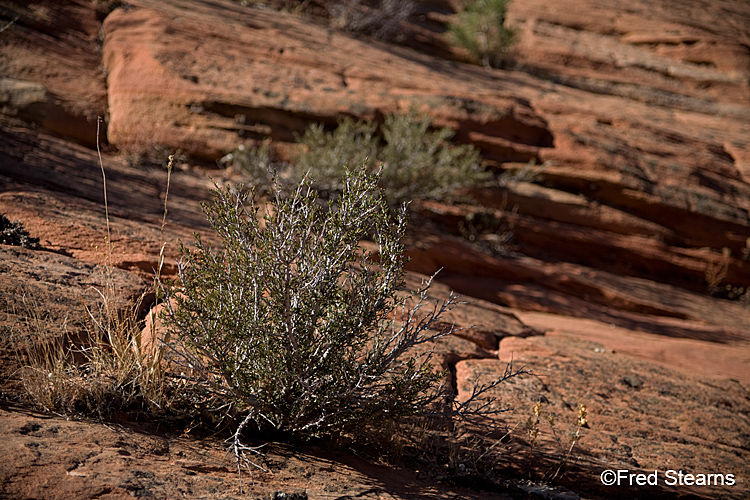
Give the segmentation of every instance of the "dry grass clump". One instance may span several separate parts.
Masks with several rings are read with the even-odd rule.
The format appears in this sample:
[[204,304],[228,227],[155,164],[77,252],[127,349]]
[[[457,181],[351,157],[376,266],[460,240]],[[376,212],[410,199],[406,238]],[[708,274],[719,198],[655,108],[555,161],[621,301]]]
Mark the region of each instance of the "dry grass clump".
[[[22,362],[21,377],[27,393],[35,403],[48,411],[67,415],[78,414],[92,414],[102,418],[122,410],[135,410],[151,413],[162,412],[169,407],[175,393],[175,386],[168,378],[164,358],[168,339],[144,345],[142,338],[145,321],[139,316],[145,294],[132,304],[120,299],[113,275],[113,254],[107,196],[107,178],[100,152],[97,145],[103,184],[106,230],[104,262],[104,287],[94,289],[98,299],[94,305],[86,305],[81,297],[81,315],[76,322],[84,325],[83,329],[74,328],[66,321],[51,326],[32,297],[22,297],[25,308],[27,339],[17,338],[18,354]],[[174,157],[170,155],[167,167],[168,173],[162,234],[166,220],[169,185]],[[157,272],[157,278],[162,269],[165,245],[162,244]],[[150,332],[151,339],[157,339],[156,330]]]
[[93,307],[82,305],[84,332],[77,331],[64,321],[50,331],[50,325],[32,298],[23,298],[27,313],[27,325],[30,335],[19,347],[19,355],[24,365],[21,370],[21,378],[28,394],[36,404],[48,411],[65,415],[90,414],[100,417],[110,416],[116,411],[133,409],[149,412],[157,412],[168,406],[169,398],[165,381],[166,373],[162,362],[163,348],[149,353],[140,342],[143,324],[137,317],[141,302],[125,305],[118,302],[112,287],[106,287],[104,291],[96,290],[101,300]]

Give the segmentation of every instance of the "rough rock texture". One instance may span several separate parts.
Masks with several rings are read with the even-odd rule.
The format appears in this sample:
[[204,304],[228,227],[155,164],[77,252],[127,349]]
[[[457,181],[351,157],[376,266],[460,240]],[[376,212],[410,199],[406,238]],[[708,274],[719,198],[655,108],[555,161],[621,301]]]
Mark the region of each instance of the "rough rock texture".
[[98,38],[100,29],[97,19],[97,12],[91,2],[85,0],[58,2],[32,2],[4,0],[0,5],[3,24],[15,20],[2,34],[0,54],[0,90],[4,119],[12,118],[38,123],[48,130],[90,146],[96,145],[97,116],[104,116],[107,108],[107,95]]
[[[746,104],[749,97],[750,58],[748,28],[750,13],[746,4],[725,0],[714,2],[679,2],[675,0],[647,1],[635,0],[625,9],[616,1],[583,0],[564,5],[533,0],[513,3],[509,10],[509,21],[523,31],[518,49],[524,64],[567,85],[598,93],[615,95],[671,107],[687,103],[689,107],[712,106],[711,101]],[[687,96],[699,98],[698,103],[683,99]]]
[[[534,158],[538,147],[552,145],[545,123],[524,101],[508,93],[484,95],[480,102],[475,90],[466,85],[476,71],[455,71],[454,65],[383,43],[355,39],[306,22],[294,16],[260,9],[248,10],[230,3],[208,6],[197,2],[194,9],[181,10],[175,20],[170,10],[180,3],[145,2],[129,9],[118,9],[105,19],[103,55],[108,74],[110,141],[122,147],[143,148],[154,142],[178,146],[188,151],[216,157],[236,145],[241,136],[255,138],[268,136],[279,141],[290,141],[312,121],[334,122],[336,117],[351,114],[365,116],[417,106],[435,108],[442,122],[460,125],[463,136],[489,128],[494,145],[488,145],[487,154],[497,160]],[[205,34],[200,43],[195,43],[195,33]]]
[[[691,365],[690,370],[673,371],[657,362],[640,360],[626,351],[612,350],[606,342],[582,339],[576,334],[551,334],[523,339],[509,337],[500,343],[500,359],[464,360],[457,364],[457,380],[464,381],[478,380],[482,383],[489,383],[513,356],[516,363],[533,371],[534,376],[507,380],[494,394],[500,405],[515,408],[519,434],[524,434],[526,419],[533,416],[533,406],[542,400],[536,455],[540,463],[537,472],[541,477],[554,474],[570,447],[580,405],[585,405],[588,413],[586,428],[582,429],[584,437],[574,448],[563,468],[568,473],[558,482],[570,488],[593,488],[600,479],[590,471],[619,469],[649,473],[659,470],[660,479],[657,486],[606,489],[607,497],[640,498],[662,498],[677,493],[705,498],[738,498],[748,489],[747,462],[750,455],[747,445],[746,417],[748,413],[747,380],[740,381],[727,375],[697,374],[696,365]],[[712,474],[714,469],[721,469],[723,474],[734,474],[738,484],[723,487],[687,486],[669,488],[663,475],[669,470],[681,470],[695,474]],[[528,466],[534,458],[527,447],[507,461]],[[709,461],[701,450],[709,441],[711,449]],[[470,387],[463,385],[463,392],[470,391]],[[551,426],[548,417],[555,418]]]
[[[269,499],[276,490],[290,494],[306,492],[310,499],[329,499],[345,497],[395,499],[458,498],[476,500],[486,498],[485,494],[465,488],[447,486],[416,479],[411,472],[373,463],[346,453],[332,453],[326,449],[308,446],[304,451],[283,445],[275,445],[269,450],[266,464],[273,472],[254,471],[252,479],[245,475],[245,495],[240,495],[236,472],[225,459],[225,450],[220,441],[189,435],[176,435],[168,431],[124,423],[105,425],[95,423],[71,421],[3,403],[0,407],[0,453],[15,460],[0,463],[0,493],[5,498],[91,498],[120,499],[142,498]],[[511,499],[506,495],[493,495],[497,500]]]
[[[270,138],[288,142],[311,121],[331,123],[340,116],[375,117],[382,113],[415,107],[433,116],[436,124],[454,126],[458,139],[478,146],[488,161],[508,167],[519,161],[547,162],[538,182],[474,193],[479,209],[513,212],[505,217],[524,254],[548,259],[570,261],[596,268],[704,290],[707,269],[723,259],[722,248],[730,249],[724,283],[739,287],[750,281],[750,271],[740,260],[747,245],[750,202],[747,164],[750,109],[740,102],[713,102],[707,93],[686,96],[687,104],[643,102],[636,97],[594,93],[514,72],[485,73],[477,68],[443,61],[398,47],[341,35],[290,15],[224,4],[219,8],[197,4],[195,9],[180,10],[169,2],[143,2],[127,9],[117,9],[104,22],[103,56],[108,76],[109,106],[108,140],[122,148],[139,150],[161,144],[214,158],[246,139]],[[611,44],[620,52],[637,51],[621,65],[636,65],[652,52],[625,37],[623,42],[612,36]],[[734,76],[726,79],[740,91],[748,86],[741,73],[724,68]],[[655,83],[648,79],[637,84],[643,92],[653,91]],[[534,52],[526,56],[521,45],[521,62],[538,59]],[[712,105],[707,108],[692,104],[706,101]],[[697,64],[676,60],[674,66]],[[198,32],[202,43],[191,42]]]
[[[109,262],[110,257],[106,251],[107,223],[104,202],[104,181],[96,152],[56,138],[23,129],[0,129],[4,147],[0,152],[0,188],[0,211],[10,219],[23,221],[27,231],[40,236],[43,247],[95,264]],[[104,165],[110,221],[110,237],[113,245],[112,264],[118,267],[141,272],[144,277],[152,276],[157,264],[162,241],[166,243],[166,272],[174,271],[177,237],[190,241],[192,232],[203,232],[208,224],[197,202],[211,199],[207,189],[213,185],[207,177],[175,170],[171,176],[169,190],[169,220],[162,234],[161,227],[164,214],[164,198],[167,187],[167,172],[155,170],[144,171],[130,167],[122,161],[106,158]]]
[[[232,175],[204,167],[238,144],[268,139],[286,147],[310,122],[334,123],[343,116],[379,119],[385,113],[415,108],[457,131],[456,140],[478,146],[493,171],[523,171],[529,160],[544,166],[494,188],[466,189],[459,202],[424,201],[413,204],[415,223],[408,237],[410,286],[441,269],[432,292],[439,299],[455,289],[469,302],[445,318],[462,329],[436,346],[436,357],[464,397],[469,382],[497,379],[510,361],[534,372],[507,382],[494,391],[511,432],[501,444],[508,484],[491,486],[450,462],[440,479],[414,467],[392,468],[326,450],[273,446],[265,460],[272,473],[256,473],[252,496],[268,498],[272,491],[307,492],[310,498],[543,498],[546,493],[562,498],[746,498],[750,493],[750,310],[746,293],[750,280],[750,9],[747,1],[513,1],[507,17],[521,32],[514,69],[489,71],[457,62],[461,54],[445,44],[442,30],[451,13],[446,2],[421,2],[409,28],[411,48],[341,33],[300,16],[221,0],[43,1],[0,0],[0,40],[0,213],[19,220],[46,248],[40,252],[0,246],[0,327],[4,402],[0,414],[0,455],[17,457],[0,465],[0,496],[14,498],[234,498],[238,487],[218,437],[175,436],[173,429],[130,423],[100,425],[40,415],[14,403],[19,387],[14,338],[29,323],[25,297],[52,323],[80,321],[79,303],[97,299],[92,287],[102,286],[102,264],[111,260],[123,298],[138,296],[147,287],[165,241],[165,274],[174,273],[178,239],[189,242],[194,231],[211,238],[198,203],[210,199],[208,188]],[[602,487],[598,474],[617,467],[637,472],[735,473],[735,486]],[[99,115],[113,255],[107,253],[102,171],[95,148]],[[190,156],[177,161],[171,175],[167,222],[162,232],[167,173],[156,165],[177,149]],[[531,453],[525,424],[538,400],[543,409],[537,445]],[[579,405],[586,404],[589,417],[582,439],[566,457]],[[554,433],[545,415],[555,415]]]

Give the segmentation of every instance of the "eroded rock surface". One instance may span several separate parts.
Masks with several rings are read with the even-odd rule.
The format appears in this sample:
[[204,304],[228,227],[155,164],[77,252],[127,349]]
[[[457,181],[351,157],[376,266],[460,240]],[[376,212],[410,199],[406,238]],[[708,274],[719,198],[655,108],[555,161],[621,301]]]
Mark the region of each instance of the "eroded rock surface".
[[[489,381],[503,373],[509,360],[534,372],[502,384],[492,395],[514,411],[501,415],[511,430],[504,464],[512,478],[529,477],[569,488],[559,498],[661,497],[745,498],[749,495],[750,310],[740,298],[750,284],[750,51],[750,4],[739,0],[689,4],[673,1],[514,1],[507,17],[521,32],[514,69],[489,71],[442,57],[459,53],[445,45],[441,29],[450,16],[446,5],[423,1],[412,28],[420,51],[335,31],[305,17],[226,1],[170,0],[24,2],[0,1],[1,26],[13,21],[0,35],[0,213],[21,221],[46,251],[0,247],[4,395],[19,389],[12,335],[25,320],[22,297],[36,295],[49,320],[75,319],[79,301],[96,300],[93,289],[102,284],[101,264],[111,258],[124,297],[139,295],[151,280],[165,242],[165,274],[174,274],[178,239],[189,242],[194,231],[211,238],[198,203],[210,199],[211,179],[221,183],[232,174],[204,167],[239,144],[269,139],[284,148],[313,121],[332,125],[343,116],[373,119],[414,108],[457,130],[456,140],[477,146],[493,171],[522,170],[529,160],[545,167],[497,187],[467,190],[459,203],[426,201],[413,204],[416,222],[407,240],[411,286],[440,269],[432,292],[438,299],[456,289],[469,303],[444,318],[462,329],[436,346],[436,358],[464,396],[472,380]],[[1,455],[18,457],[0,467],[2,495],[19,498],[235,497],[237,482],[218,441],[173,436],[170,430],[64,421],[4,403],[0,417]],[[275,490],[307,491],[310,498],[484,498],[525,497],[518,481],[499,492],[463,490],[418,471],[375,466],[351,457],[279,448],[268,454],[269,474],[257,473],[253,495],[266,497]],[[735,486],[649,489],[603,488],[598,480],[602,469],[736,474]],[[545,414],[555,416],[556,434],[543,419],[533,459],[524,426],[538,400]],[[176,161],[170,184],[167,223],[162,230],[167,172],[157,165],[176,149],[190,157]],[[579,405],[586,404],[589,417],[580,442],[564,459]],[[112,256],[108,255],[102,172],[95,148],[98,131],[104,152]],[[453,475],[466,486],[484,485],[477,477]]]

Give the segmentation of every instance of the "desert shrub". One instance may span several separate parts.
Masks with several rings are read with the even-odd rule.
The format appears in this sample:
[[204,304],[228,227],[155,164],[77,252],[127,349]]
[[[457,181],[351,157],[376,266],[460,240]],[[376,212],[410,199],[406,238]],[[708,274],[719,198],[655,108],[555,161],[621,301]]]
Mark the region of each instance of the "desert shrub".
[[247,177],[252,180],[266,180],[270,171],[273,169],[273,161],[271,155],[270,146],[267,142],[257,147],[248,147],[241,145],[234,151],[220,160],[222,164],[230,164]]
[[224,167],[233,169],[239,173],[247,183],[254,186],[261,191],[266,190],[272,183],[275,172],[287,170],[289,165],[285,162],[274,159],[271,144],[266,142],[258,146],[252,146],[240,145],[219,160],[219,164]]
[[471,145],[454,145],[450,143],[454,131],[447,127],[432,131],[430,117],[420,117],[413,111],[405,115],[387,114],[381,129],[383,144],[375,134],[377,127],[373,124],[345,118],[333,132],[325,132],[321,125],[312,125],[299,140],[306,148],[294,161],[299,176],[309,171],[316,185],[330,191],[341,190],[341,180],[347,165],[356,165],[368,160],[371,165],[382,164],[380,184],[389,203],[393,206],[416,199],[439,198],[458,188],[482,184],[491,178],[491,174],[482,169],[480,152]]
[[388,198],[399,202],[408,201],[415,198],[439,198],[450,192],[463,187],[476,186],[487,182],[492,175],[482,169],[480,152],[471,145],[452,145],[450,141],[454,133],[448,126],[431,132],[429,116],[418,117],[415,112],[404,115],[386,115],[383,130],[385,145],[381,150],[379,159],[383,164],[382,184],[385,188]]
[[371,122],[359,121],[347,117],[339,122],[337,127],[331,132],[326,132],[322,124],[313,124],[309,126],[298,140],[306,149],[293,160],[298,179],[309,171],[316,188],[326,191],[341,191],[343,175],[348,165],[361,165],[366,161],[375,159],[379,151],[380,139],[376,136],[377,124]]
[[400,41],[405,36],[403,23],[407,21],[415,9],[415,2],[411,0],[337,0],[330,3],[327,9],[331,19],[331,23],[334,27],[351,32],[362,33],[377,39],[392,41]]
[[[225,248],[219,252],[197,237],[194,249],[182,248],[178,287],[166,290],[176,303],[168,318],[175,334],[186,340],[198,354],[189,362],[220,378],[240,404],[247,405],[251,420],[264,426],[306,435],[352,430],[373,419],[394,418],[420,410],[424,404],[423,392],[435,384],[440,376],[426,367],[427,356],[402,359],[407,349],[442,334],[427,331],[435,327],[438,314],[453,304],[452,298],[425,319],[417,320],[416,311],[393,319],[394,311],[406,301],[397,294],[403,283],[403,248],[399,241],[405,230],[405,212],[393,216],[375,187],[376,180],[361,171],[347,176],[341,198],[326,208],[317,203],[315,192],[304,179],[291,198],[275,197],[261,220],[257,214],[259,208],[248,194],[228,188],[216,189],[214,204],[203,207]],[[377,267],[371,254],[359,248],[359,239],[371,236],[379,247]]]
[[[281,196],[279,185],[265,208],[258,205],[249,192],[228,187],[214,190],[214,203],[204,205],[204,212],[223,243],[220,251],[196,236],[194,249],[182,247],[178,281],[164,286],[169,305],[167,319],[172,335],[191,347],[181,362],[196,377],[215,381],[216,388],[247,413],[231,441],[238,467],[247,463],[241,439],[244,427],[252,421],[262,429],[275,429],[303,437],[335,435],[364,436],[370,424],[379,427],[404,418],[428,415],[479,415],[490,411],[486,403],[473,408],[472,401],[450,403],[450,390],[440,383],[446,375],[430,367],[430,350],[422,346],[452,331],[439,321],[442,314],[457,304],[454,296],[427,306],[428,283],[412,294],[403,293],[404,249],[400,242],[406,227],[405,207],[393,214],[377,186],[378,178],[361,168],[344,177],[342,193],[335,201],[320,204],[308,178],[304,178],[290,197]],[[359,246],[362,238],[372,239],[377,246],[377,257]],[[477,388],[477,397],[487,389]]]
[[478,0],[471,4],[463,11],[458,13],[456,21],[449,25],[449,34],[451,42],[465,50],[474,61],[486,67],[503,67],[509,60],[509,50],[515,41],[517,34],[516,29],[505,26],[506,9],[511,0]]
[[4,215],[0,213],[0,244],[7,245],[21,246],[30,249],[40,249],[41,247],[39,238],[31,237],[29,233],[24,228],[23,224],[19,221],[11,221]]

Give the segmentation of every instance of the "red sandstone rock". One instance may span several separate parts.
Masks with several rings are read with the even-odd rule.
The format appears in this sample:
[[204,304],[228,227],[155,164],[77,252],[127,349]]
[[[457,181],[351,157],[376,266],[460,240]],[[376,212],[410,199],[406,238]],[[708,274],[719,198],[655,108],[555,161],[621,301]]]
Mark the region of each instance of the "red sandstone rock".
[[[516,408],[501,420],[511,427],[507,464],[514,475],[538,479],[561,464],[565,451],[545,422],[531,465],[524,425],[537,401],[543,400],[543,415],[554,415],[560,439],[566,441],[580,404],[588,405],[589,427],[569,460],[562,483],[590,498],[693,494],[700,498],[747,498],[747,385],[750,380],[750,311],[739,302],[707,296],[708,278],[718,279],[718,288],[749,286],[750,136],[748,2],[724,0],[699,6],[664,0],[627,2],[512,2],[508,19],[521,30],[516,71],[490,71],[438,58],[448,52],[435,32],[419,31],[421,48],[433,47],[433,54],[334,32],[301,17],[220,1],[135,0],[114,10],[103,23],[100,53],[96,10],[88,1],[4,2],[2,19],[20,18],[0,35],[2,114],[0,127],[0,212],[18,220],[49,249],[69,256],[4,248],[0,254],[0,291],[4,333],[25,318],[12,311],[24,286],[40,292],[53,320],[75,314],[75,300],[106,255],[101,171],[93,145],[97,116],[106,116],[100,137],[133,156],[180,149],[200,158],[216,158],[239,143],[268,138],[285,144],[314,120],[332,124],[343,115],[370,118],[415,107],[457,130],[457,139],[478,146],[493,170],[522,169],[529,159],[546,164],[538,177],[465,192],[461,205],[432,201],[414,205],[421,217],[409,235],[410,270],[437,275],[432,294],[443,299],[452,288],[470,301],[444,318],[463,329],[437,343],[435,360],[453,373],[461,399],[474,381],[496,380],[510,359],[535,373],[503,383],[494,393],[500,406]],[[1,455],[19,457],[0,466],[0,495],[16,498],[125,498],[147,490],[163,496],[232,496],[237,482],[217,442],[178,438],[161,428],[147,433],[51,419],[3,403],[0,428]],[[127,163],[105,152],[111,230],[118,280],[135,295],[158,263],[166,172]],[[272,474],[257,474],[257,495],[288,485],[311,494],[413,498],[416,493],[437,498],[489,498],[488,494],[452,489],[442,483],[420,483],[411,472],[380,468],[341,456],[324,458],[283,449],[271,454]],[[164,240],[168,242],[165,273],[174,273],[178,238],[189,243],[194,230],[211,237],[197,202],[210,199],[204,170],[174,170]],[[734,488],[602,490],[597,478],[602,469],[720,471],[736,473],[740,481]],[[456,236],[469,214],[490,214],[498,223],[472,243]],[[14,346],[3,332],[3,391],[16,391]],[[513,231],[507,255],[486,249],[506,231]],[[445,21],[432,4],[426,2],[427,18]],[[410,287],[421,277],[409,275]]]

